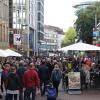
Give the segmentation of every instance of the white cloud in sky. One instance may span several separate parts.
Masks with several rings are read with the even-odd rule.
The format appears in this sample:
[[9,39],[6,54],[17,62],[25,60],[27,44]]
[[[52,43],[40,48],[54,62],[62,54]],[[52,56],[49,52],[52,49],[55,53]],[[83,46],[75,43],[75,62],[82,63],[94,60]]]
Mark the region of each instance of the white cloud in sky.
[[[74,20],[75,22],[76,16],[73,14],[75,14],[75,10],[72,6],[75,4],[77,4],[81,2],[90,1],[88,0],[44,0],[44,23],[47,25],[57,26],[57,27],[61,28],[65,31],[69,28],[67,27],[73,26]],[[100,0],[89,0],[92,1],[100,1]]]

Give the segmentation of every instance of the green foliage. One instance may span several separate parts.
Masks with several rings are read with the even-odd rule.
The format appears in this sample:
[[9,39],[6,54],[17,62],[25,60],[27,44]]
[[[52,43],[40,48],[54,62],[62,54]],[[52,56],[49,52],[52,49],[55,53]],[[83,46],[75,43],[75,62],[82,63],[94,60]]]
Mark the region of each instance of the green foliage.
[[88,6],[83,8],[79,8],[76,13],[77,17],[78,17],[75,23],[77,33],[79,33],[79,37],[84,41],[88,43],[92,43],[92,35],[93,29],[95,26],[95,15],[97,15],[97,23],[100,22],[100,2],[93,2],[92,4]]
[[76,36],[76,32],[74,28],[72,27],[70,27],[67,32],[65,32],[64,40],[62,42],[62,47],[69,45],[73,43],[75,43]]

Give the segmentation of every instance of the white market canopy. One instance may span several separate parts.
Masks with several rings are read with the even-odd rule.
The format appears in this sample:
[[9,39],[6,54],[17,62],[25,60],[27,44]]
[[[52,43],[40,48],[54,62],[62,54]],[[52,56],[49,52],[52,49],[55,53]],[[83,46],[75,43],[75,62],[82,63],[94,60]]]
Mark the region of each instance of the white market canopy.
[[65,47],[59,49],[59,51],[66,51],[71,50],[82,51],[86,51],[93,50],[91,51],[96,50],[100,50],[100,47],[99,47],[92,45],[84,43],[78,42],[80,43],[76,43]]
[[22,55],[12,50],[8,49],[4,50],[4,51],[7,56],[7,57],[12,56],[21,57]]
[[5,54],[4,50],[0,49],[0,57],[7,57],[6,52]]

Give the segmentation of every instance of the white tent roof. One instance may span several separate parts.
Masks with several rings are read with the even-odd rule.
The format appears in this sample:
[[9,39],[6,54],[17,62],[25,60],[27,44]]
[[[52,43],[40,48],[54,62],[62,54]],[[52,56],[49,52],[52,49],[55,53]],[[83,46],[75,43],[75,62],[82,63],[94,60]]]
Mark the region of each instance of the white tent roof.
[[61,51],[75,50],[79,51],[83,51],[96,50],[100,50],[100,47],[99,47],[92,45],[84,43],[79,42],[79,43],[74,44],[58,49]]
[[8,49],[4,50],[4,52],[5,52],[7,56],[12,56],[21,57],[22,55],[12,50]]
[[0,57],[7,57],[6,52],[5,54],[4,50],[0,49]]

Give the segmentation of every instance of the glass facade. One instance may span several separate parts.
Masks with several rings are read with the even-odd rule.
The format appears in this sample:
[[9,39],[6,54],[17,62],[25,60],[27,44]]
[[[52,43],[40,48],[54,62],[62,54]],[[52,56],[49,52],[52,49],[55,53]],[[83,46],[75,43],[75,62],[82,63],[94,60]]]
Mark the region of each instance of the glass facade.
[[38,35],[38,42],[40,43],[41,40],[44,41],[44,0],[37,0],[37,23],[38,21],[37,26],[37,30],[38,32],[37,31]]
[[21,29],[21,25],[25,25],[26,23],[26,15],[25,17],[26,13],[26,5],[25,0],[13,0],[13,28],[16,29]]

